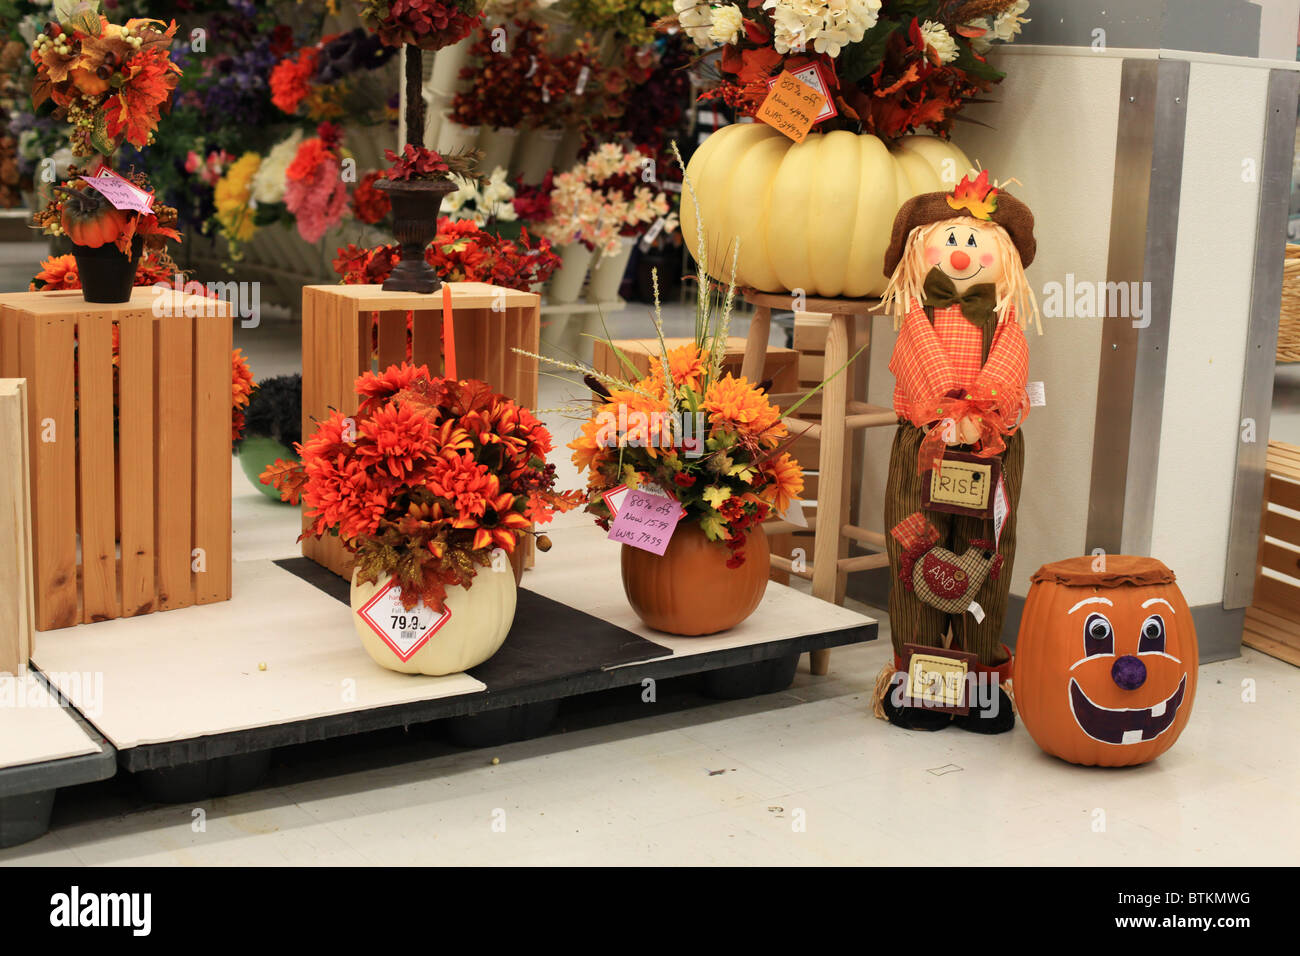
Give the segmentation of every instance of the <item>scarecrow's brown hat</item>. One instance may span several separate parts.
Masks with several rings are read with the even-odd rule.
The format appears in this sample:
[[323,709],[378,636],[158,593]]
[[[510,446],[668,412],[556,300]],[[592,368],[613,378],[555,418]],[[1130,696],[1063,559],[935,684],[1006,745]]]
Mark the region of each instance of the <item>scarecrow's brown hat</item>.
[[1028,267],[1034,259],[1037,245],[1033,235],[1034,218],[1028,207],[1009,193],[988,185],[987,169],[975,181],[966,176],[953,192],[940,191],[922,194],[906,201],[895,216],[891,239],[884,261],[884,275],[892,275],[902,257],[909,236],[914,228],[963,215],[996,223],[1006,230],[1019,253],[1024,267]]

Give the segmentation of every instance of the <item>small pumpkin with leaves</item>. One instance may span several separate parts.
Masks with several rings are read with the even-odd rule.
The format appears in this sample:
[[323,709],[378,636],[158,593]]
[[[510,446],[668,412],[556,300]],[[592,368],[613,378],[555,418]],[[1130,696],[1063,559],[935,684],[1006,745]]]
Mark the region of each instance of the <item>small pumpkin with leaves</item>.
[[106,244],[114,243],[130,226],[133,213],[117,209],[104,197],[92,189],[72,189],[57,187],[65,197],[62,208],[60,223],[65,234],[76,244],[90,248],[98,248]]

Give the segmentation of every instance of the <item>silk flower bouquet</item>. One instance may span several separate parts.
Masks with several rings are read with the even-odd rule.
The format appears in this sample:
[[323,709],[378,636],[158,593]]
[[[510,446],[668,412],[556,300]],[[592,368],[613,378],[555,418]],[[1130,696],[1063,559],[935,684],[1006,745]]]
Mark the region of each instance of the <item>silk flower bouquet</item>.
[[[607,532],[616,519],[620,490],[646,491],[672,500],[681,513],[662,556],[624,544],[621,559],[624,588],[635,611],[649,627],[681,635],[709,634],[735,626],[755,610],[765,590],[771,563],[762,521],[784,514],[803,489],[802,469],[786,450],[794,439],[784,419],[820,390],[824,382],[782,411],[768,396],[765,386],[725,372],[723,365],[735,292],[734,278],[724,290],[704,278],[699,283],[693,340],[672,349],[664,338],[656,275],[654,323],[660,348],[645,376],[607,336],[606,343],[619,360],[626,377],[605,374],[588,365],[534,357],[564,369],[578,372],[603,401],[582,425],[579,437],[569,444],[574,464],[587,476],[587,510]],[[695,203],[694,185],[685,177],[685,190]],[[706,245],[701,224],[698,237],[702,249]]]
[[290,503],[304,502],[310,525],[302,537],[334,535],[357,557],[352,586],[354,612],[382,593],[397,617],[404,611],[438,629],[434,637],[406,658],[360,616],[355,623],[363,644],[377,662],[391,669],[430,674],[457,673],[487,659],[500,647],[513,620],[516,581],[508,560],[525,534],[536,534],[539,550],[549,550],[549,540],[530,528],[582,503],[579,492],[555,492],[555,467],[544,460],[552,446],[551,435],[532,413],[478,381],[432,377],[427,367],[402,364],[380,373],[366,372],[355,381],[360,406],[352,417],[335,410],[297,449],[302,462],[275,461],[260,477]]

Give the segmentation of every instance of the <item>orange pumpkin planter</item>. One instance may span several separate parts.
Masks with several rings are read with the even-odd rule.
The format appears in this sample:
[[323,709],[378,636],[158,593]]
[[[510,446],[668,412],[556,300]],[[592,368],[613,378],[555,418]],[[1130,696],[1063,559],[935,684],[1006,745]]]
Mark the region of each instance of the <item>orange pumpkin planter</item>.
[[623,585],[631,607],[648,627],[671,634],[695,637],[726,630],[742,622],[755,610],[765,593],[770,569],[770,553],[767,538],[760,525],[749,531],[744,548],[744,562],[737,568],[726,567],[731,553],[724,544],[710,541],[696,523],[683,519],[678,525],[662,557],[623,544],[621,560]]
[[1104,571],[1092,569],[1101,559],[1088,556],[1043,565],[1032,577],[1016,648],[1015,704],[1027,730],[1043,751],[1081,765],[1126,766],[1148,762],[1171,748],[1189,720],[1197,684],[1198,646],[1190,611],[1170,569],[1153,557],[1105,556]]

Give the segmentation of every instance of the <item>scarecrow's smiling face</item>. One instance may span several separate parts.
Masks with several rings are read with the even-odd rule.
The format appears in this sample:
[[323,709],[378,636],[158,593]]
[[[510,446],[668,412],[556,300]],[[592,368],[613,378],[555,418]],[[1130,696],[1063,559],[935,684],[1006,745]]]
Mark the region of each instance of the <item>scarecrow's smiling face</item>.
[[959,293],[963,293],[973,285],[995,283],[1003,277],[1004,266],[995,237],[994,226],[972,219],[959,223],[935,227],[926,238],[924,249],[927,265],[941,269],[952,282]]

